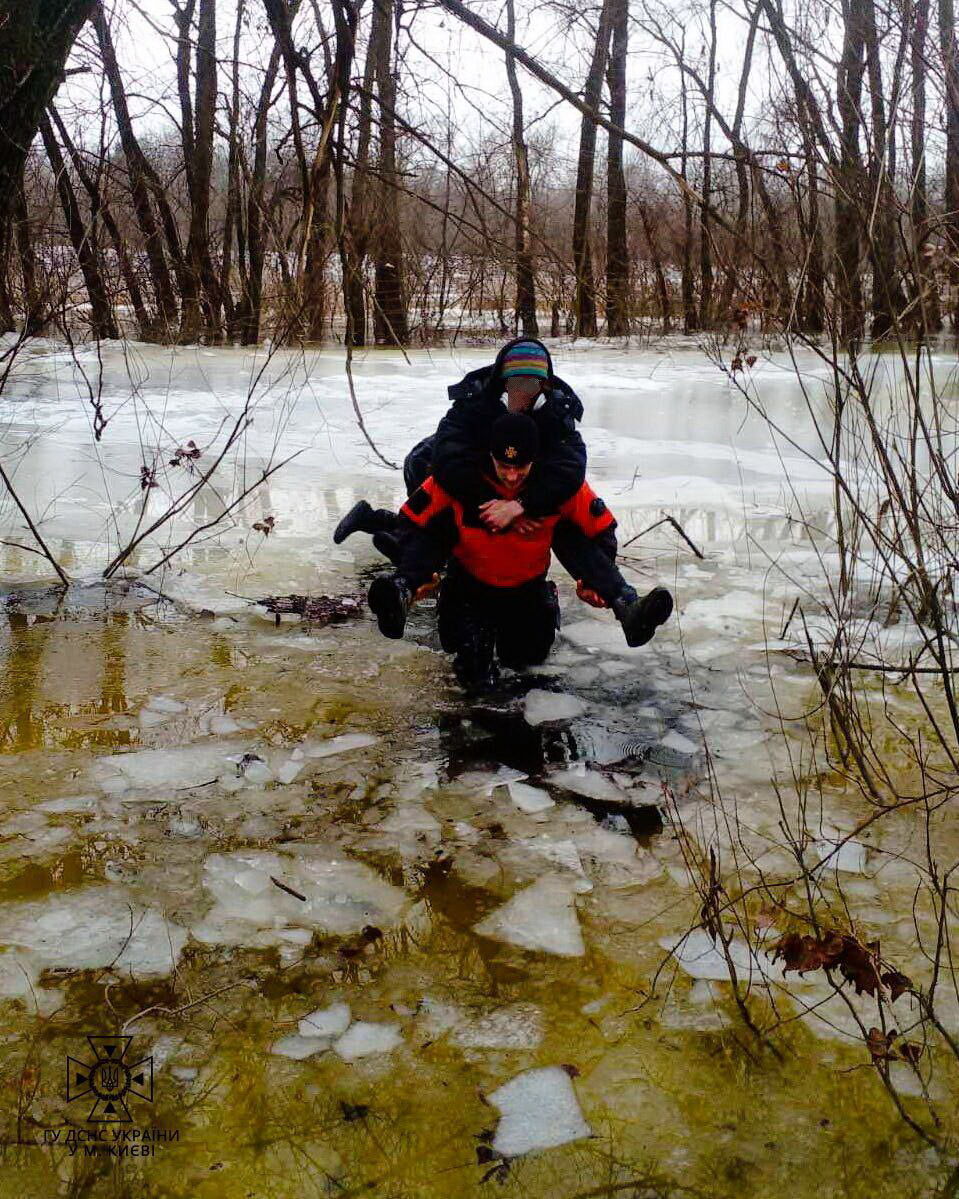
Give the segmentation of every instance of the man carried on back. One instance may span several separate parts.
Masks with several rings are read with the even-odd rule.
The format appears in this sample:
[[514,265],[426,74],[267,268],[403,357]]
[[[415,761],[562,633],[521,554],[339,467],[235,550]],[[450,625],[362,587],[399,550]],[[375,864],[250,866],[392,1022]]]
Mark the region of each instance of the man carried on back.
[[[515,516],[499,530],[470,518],[469,508],[444,488],[436,477],[429,476],[404,504],[399,517],[408,524],[396,572],[377,577],[370,588],[369,601],[385,637],[401,638],[412,599],[449,558],[448,570],[441,586],[438,610],[440,640],[444,650],[454,654],[454,669],[462,685],[474,691],[490,685],[496,678],[495,658],[503,666],[519,669],[545,661],[560,623],[556,585],[547,580],[551,549],[559,529],[566,524],[581,538],[580,559],[592,587],[607,604],[629,588],[616,566],[615,518],[585,481],[554,513],[534,519]],[[538,427],[528,414],[506,413],[495,420],[488,440],[484,478],[494,497],[486,504],[518,505],[525,514],[527,487],[536,468],[540,448]],[[635,603],[631,626],[632,644],[645,644],[672,612],[672,597],[659,587]]]
[[[464,523],[498,533],[515,526],[515,532],[531,531],[533,521],[555,517],[551,544],[560,562],[585,591],[599,594],[622,624],[628,645],[641,645],[647,617],[636,592],[616,570],[618,590],[610,591],[608,579],[590,577],[599,560],[581,528],[560,513],[560,508],[576,494],[585,482],[586,448],[576,426],[583,414],[583,405],[571,387],[554,374],[548,349],[536,339],[516,339],[503,347],[492,365],[469,373],[448,391],[452,404],[433,435],[416,444],[404,462],[404,480],[410,497],[430,474],[447,495],[460,505]],[[492,423],[508,412],[527,414],[537,429],[539,450],[520,491],[513,497],[504,496],[498,484],[490,478],[489,439]],[[401,560],[408,524],[389,510],[374,511],[366,501],[360,501],[340,522],[333,536],[337,545],[357,530],[373,534],[374,545],[396,565]],[[597,517],[603,513],[603,501],[596,497]]]

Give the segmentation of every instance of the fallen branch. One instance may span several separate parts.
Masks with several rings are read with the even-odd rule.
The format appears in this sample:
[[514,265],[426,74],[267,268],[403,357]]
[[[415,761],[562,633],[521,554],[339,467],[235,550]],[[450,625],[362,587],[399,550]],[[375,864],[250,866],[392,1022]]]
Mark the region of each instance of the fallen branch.
[[250,602],[263,606],[273,615],[278,626],[282,615],[299,615],[308,621],[322,625],[340,624],[363,613],[363,599],[357,595],[328,596],[324,595],[313,597],[295,594],[285,596],[268,597]]

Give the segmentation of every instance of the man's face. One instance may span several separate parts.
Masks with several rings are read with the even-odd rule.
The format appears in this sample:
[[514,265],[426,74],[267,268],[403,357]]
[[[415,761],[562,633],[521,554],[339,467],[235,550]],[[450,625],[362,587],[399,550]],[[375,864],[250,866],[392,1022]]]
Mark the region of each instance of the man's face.
[[542,388],[542,379],[530,376],[513,376],[506,380],[507,407],[510,412],[524,412],[531,408]]
[[516,490],[520,488],[527,478],[532,468],[532,462],[522,466],[515,466],[501,461],[493,457],[492,461],[497,479],[503,486],[510,490]]

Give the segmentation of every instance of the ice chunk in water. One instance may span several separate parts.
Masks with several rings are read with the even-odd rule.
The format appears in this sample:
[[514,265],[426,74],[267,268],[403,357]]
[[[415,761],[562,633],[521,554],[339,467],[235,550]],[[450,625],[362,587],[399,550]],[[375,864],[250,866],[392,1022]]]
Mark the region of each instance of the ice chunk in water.
[[545,834],[536,837],[520,839],[520,845],[556,865],[562,866],[581,878],[585,877],[576,844],[570,839],[555,840]]
[[527,813],[536,813],[555,806],[555,802],[545,790],[519,781],[513,781],[508,784],[509,796],[519,809]]
[[527,723],[533,726],[548,722],[572,719],[582,714],[586,709],[585,703],[577,696],[564,693],[556,693],[534,688],[527,693],[524,703],[524,713]]
[[295,1060],[303,1060],[325,1051],[330,1047],[330,1039],[326,1037],[294,1035],[288,1035],[275,1042],[270,1049],[271,1053],[291,1058]]
[[469,1021],[452,1032],[450,1039],[458,1047],[473,1049],[534,1049],[541,1043],[544,1034],[541,1014],[534,1005],[518,1003],[501,1008]]
[[277,767],[276,772],[276,777],[279,782],[285,784],[290,784],[295,780],[303,768],[305,763],[301,760],[294,760],[292,757]]
[[345,1002],[336,1002],[326,1008],[316,1010],[300,1020],[298,1026],[298,1032],[301,1037],[337,1037],[346,1032],[351,1022],[351,1009]]
[[494,771],[467,771],[457,777],[455,781],[457,785],[477,794],[490,795],[497,786],[506,785],[526,779],[528,774],[504,765],[499,767]]
[[630,798],[628,793],[617,785],[602,772],[588,769],[585,763],[579,763],[569,768],[553,772],[548,775],[548,782],[565,790],[600,801],[626,806],[630,806]]
[[35,806],[36,810],[53,814],[72,813],[91,811],[96,807],[97,801],[94,796],[68,796],[46,801]]
[[176,714],[185,712],[187,710],[186,705],[170,697],[161,695],[150,698],[146,703],[145,707],[155,712],[169,714]]
[[659,744],[678,753],[692,755],[697,753],[699,747],[691,740],[673,728],[660,740]]
[[[659,943],[661,947],[671,952],[682,969],[693,978],[726,981],[731,979],[729,967],[721,943],[715,943],[705,930],[697,929],[686,935],[661,939]],[[782,969],[769,955],[762,951],[754,952],[739,940],[733,940],[729,947],[729,956],[740,982],[751,977],[779,981],[783,979]]]
[[[322,929],[333,934],[344,935],[360,931],[366,924],[382,928],[397,924],[409,904],[403,891],[385,882],[372,869],[333,850],[310,846],[295,854],[255,851],[211,855],[204,863],[203,884],[214,900],[213,907],[192,931],[196,939],[209,943],[267,945],[286,939],[291,929]],[[305,897],[303,901],[277,887],[271,880],[275,878]]]
[[523,890],[476,925],[474,931],[480,935],[516,945],[522,948],[565,956],[583,956],[585,949],[574,904],[574,886],[567,880],[555,875],[547,875]]
[[488,1101],[502,1112],[493,1143],[493,1150],[507,1157],[517,1156],[532,1151],[550,1148],[592,1135],[592,1130],[583,1117],[569,1074],[560,1065],[530,1070],[518,1075],[487,1096]]
[[[230,760],[230,755],[242,754],[242,747],[227,741],[212,744],[208,743],[171,748],[155,749],[112,755],[98,759],[93,768],[94,775],[104,790],[121,790],[125,787],[179,789],[198,785],[215,779],[223,773],[236,774],[235,762]],[[122,787],[115,786],[118,774],[122,780]]]
[[335,1043],[333,1047],[336,1053],[346,1061],[353,1061],[370,1055],[388,1053],[402,1044],[403,1039],[398,1025],[357,1021]]
[[377,737],[361,733],[345,733],[326,740],[305,742],[302,748],[307,757],[314,758],[323,758],[335,755],[359,748],[363,748],[374,745],[379,741]]
[[853,839],[843,842],[843,834],[837,829],[824,826],[822,838],[814,842],[811,848],[822,865],[816,868],[818,872],[837,871],[860,874],[865,872],[867,860],[867,847],[863,843]]
[[60,967],[79,969],[105,968],[112,965],[114,970],[139,977],[170,974],[188,937],[186,931],[154,909],[143,909],[122,887],[100,886],[71,891],[68,895],[54,894],[42,900],[10,904],[0,907],[0,943],[10,948],[0,959],[3,964],[0,989],[15,982],[15,960],[22,956],[26,970]]

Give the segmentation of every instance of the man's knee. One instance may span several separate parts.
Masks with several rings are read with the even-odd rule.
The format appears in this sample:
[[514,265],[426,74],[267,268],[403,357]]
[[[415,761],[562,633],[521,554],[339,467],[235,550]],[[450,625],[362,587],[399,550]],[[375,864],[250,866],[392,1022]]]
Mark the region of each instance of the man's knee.
[[405,458],[403,468],[404,482],[408,495],[412,495],[422,484],[431,473],[434,442],[434,435],[423,439],[414,446]]

